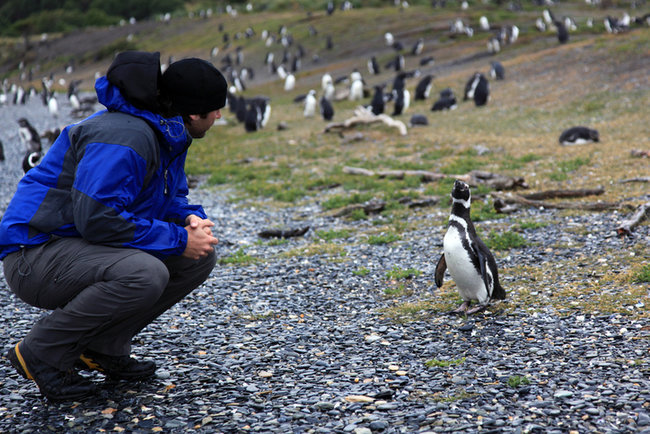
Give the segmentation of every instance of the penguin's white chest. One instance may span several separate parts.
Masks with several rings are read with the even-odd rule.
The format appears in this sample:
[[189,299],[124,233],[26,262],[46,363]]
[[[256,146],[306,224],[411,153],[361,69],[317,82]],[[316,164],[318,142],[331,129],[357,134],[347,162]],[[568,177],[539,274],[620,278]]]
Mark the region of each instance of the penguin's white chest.
[[474,266],[471,259],[470,254],[464,247],[462,241],[466,236],[465,232],[461,233],[455,226],[450,226],[445,235],[443,241],[443,246],[445,258],[448,270],[456,285],[463,300],[469,300],[482,302],[486,300],[488,295],[485,285],[481,276]]

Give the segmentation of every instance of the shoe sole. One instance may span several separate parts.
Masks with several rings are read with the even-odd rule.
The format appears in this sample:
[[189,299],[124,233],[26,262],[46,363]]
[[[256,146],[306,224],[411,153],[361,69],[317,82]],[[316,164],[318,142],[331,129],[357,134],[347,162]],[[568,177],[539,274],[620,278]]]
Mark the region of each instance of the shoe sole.
[[49,400],[54,401],[66,401],[84,397],[94,394],[95,389],[84,392],[79,392],[74,394],[54,396],[44,393],[41,386],[37,380],[32,376],[22,355],[19,346],[22,341],[21,340],[13,349],[8,352],[8,358],[11,364],[23,378],[34,381],[38,387],[41,394]]
[[123,373],[106,371],[102,366],[91,357],[86,356],[82,354],[75,364],[75,366],[82,370],[97,371],[114,380],[144,380],[155,376],[156,367],[154,366],[151,371],[147,371],[128,374]]

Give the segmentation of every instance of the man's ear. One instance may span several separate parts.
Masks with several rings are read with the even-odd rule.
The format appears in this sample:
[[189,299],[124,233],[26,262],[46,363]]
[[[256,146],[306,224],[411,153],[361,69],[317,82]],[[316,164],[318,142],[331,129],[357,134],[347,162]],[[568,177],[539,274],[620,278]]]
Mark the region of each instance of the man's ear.
[[189,117],[188,118],[192,121],[194,121],[200,118],[200,115],[192,114],[187,116]]

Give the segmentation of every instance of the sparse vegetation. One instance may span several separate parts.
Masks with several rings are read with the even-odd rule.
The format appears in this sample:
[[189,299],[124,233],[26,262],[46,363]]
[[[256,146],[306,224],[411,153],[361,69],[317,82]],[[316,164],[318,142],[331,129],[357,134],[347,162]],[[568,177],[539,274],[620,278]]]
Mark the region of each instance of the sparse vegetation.
[[258,262],[259,259],[245,253],[244,249],[240,249],[236,251],[236,252],[229,256],[225,257],[219,259],[219,263],[223,265],[247,265]]
[[507,250],[524,246],[527,244],[525,239],[519,234],[515,232],[507,231],[500,234],[492,230],[485,241],[485,242],[488,247],[493,250]]
[[398,266],[394,266],[391,270],[386,273],[386,278],[389,279],[394,280],[407,279],[411,279],[420,275],[422,273],[418,270],[413,268],[403,269]]
[[530,380],[525,376],[514,375],[509,377],[507,383],[509,387],[516,388],[523,385],[527,385],[530,384]]
[[449,360],[444,360],[432,359],[425,362],[425,366],[430,367],[446,367],[459,365],[465,362],[466,359],[467,358],[463,357],[459,359]]

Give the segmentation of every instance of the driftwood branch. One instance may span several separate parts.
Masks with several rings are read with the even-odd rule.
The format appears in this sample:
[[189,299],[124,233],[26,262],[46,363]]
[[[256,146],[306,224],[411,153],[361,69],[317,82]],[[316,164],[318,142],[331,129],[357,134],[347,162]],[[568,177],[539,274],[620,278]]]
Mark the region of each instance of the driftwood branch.
[[310,228],[309,225],[301,228],[285,229],[265,229],[258,233],[258,236],[262,238],[285,238],[296,237],[304,235]]
[[325,133],[339,131],[349,129],[360,124],[372,124],[380,122],[392,128],[396,128],[402,136],[407,134],[407,128],[404,122],[396,120],[385,114],[375,115],[368,109],[362,106],[358,106],[354,112],[354,116],[342,122],[336,122],[327,124],[324,131]]
[[[619,202],[592,202],[586,203],[556,202],[558,203],[539,200],[534,200],[528,199],[520,195],[509,193],[500,193],[496,192],[491,194],[495,200],[495,209],[499,212],[506,212],[499,210],[508,205],[514,204],[535,207],[543,207],[549,209],[576,209],[583,210],[600,211],[613,209],[617,209],[621,206]],[[506,208],[508,212],[513,212],[512,211]]]
[[341,217],[350,214],[356,210],[361,209],[368,215],[373,214],[379,213],[385,209],[386,202],[382,200],[371,200],[363,204],[353,204],[346,206],[334,214],[334,217]]
[[525,199],[534,200],[554,199],[559,198],[572,198],[589,196],[594,195],[599,195],[604,194],[605,190],[602,186],[594,189],[561,190],[550,190],[533,193],[522,195]]
[[402,179],[407,176],[419,177],[422,182],[431,182],[446,178],[459,179],[467,183],[471,186],[484,185],[497,190],[513,189],[518,187],[525,188],[529,187],[522,177],[512,177],[481,171],[472,171],[464,175],[452,175],[432,172],[421,170],[394,170],[374,171],[366,169],[346,166],[342,169],[344,173],[355,175],[370,176],[375,176],[382,178]]
[[642,221],[646,218],[650,218],[650,202],[640,205],[636,212],[632,216],[630,219],[624,221],[617,227],[616,231],[619,236],[625,236],[632,237],[632,230]]
[[647,177],[637,177],[624,179],[618,182],[621,183],[642,182],[650,182],[650,176],[645,176]]

